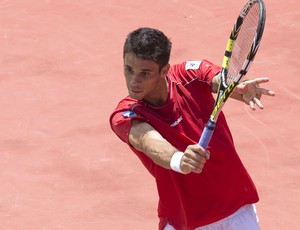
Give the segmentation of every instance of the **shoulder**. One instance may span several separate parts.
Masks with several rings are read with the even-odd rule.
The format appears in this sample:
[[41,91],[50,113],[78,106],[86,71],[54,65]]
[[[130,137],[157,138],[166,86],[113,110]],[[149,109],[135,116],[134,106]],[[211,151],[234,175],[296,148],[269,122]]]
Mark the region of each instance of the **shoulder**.
[[136,116],[137,115],[133,112],[132,108],[138,104],[138,101],[127,96],[126,98],[125,98],[120,101],[119,102],[116,107],[113,111],[110,116],[110,124],[113,126],[117,124],[119,120],[123,120],[128,118],[132,118]]
[[185,61],[179,64],[172,65],[168,73],[168,76],[171,80],[183,83],[183,84],[188,83],[196,79],[210,83],[215,75],[221,71],[220,67],[207,60],[203,59],[204,60],[191,60]]
[[125,97],[127,98],[122,99],[118,104],[111,114],[109,120],[111,128],[122,141],[127,142],[128,142],[128,136],[131,126],[131,124],[132,120],[136,119],[141,120],[145,120],[140,116],[134,111],[133,112],[134,107],[139,105],[138,101],[129,97]]

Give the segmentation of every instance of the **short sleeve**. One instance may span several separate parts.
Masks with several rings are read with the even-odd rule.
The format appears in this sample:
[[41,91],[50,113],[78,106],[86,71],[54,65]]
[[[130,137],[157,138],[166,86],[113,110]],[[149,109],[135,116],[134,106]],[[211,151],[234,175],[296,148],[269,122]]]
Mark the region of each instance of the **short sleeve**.
[[142,117],[132,110],[132,106],[136,101],[127,97],[127,98],[121,101],[113,112],[110,117],[110,124],[111,128],[122,141],[128,144],[129,144],[129,142],[128,138],[131,127],[131,121],[135,119],[142,120],[140,121],[145,121],[145,118]]

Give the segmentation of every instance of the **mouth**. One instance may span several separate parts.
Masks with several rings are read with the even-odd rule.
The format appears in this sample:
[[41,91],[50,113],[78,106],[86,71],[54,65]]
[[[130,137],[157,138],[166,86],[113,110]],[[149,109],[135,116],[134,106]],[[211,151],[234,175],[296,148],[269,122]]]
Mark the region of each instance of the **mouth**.
[[128,88],[129,91],[136,94],[139,93],[140,93],[144,90],[136,89]]

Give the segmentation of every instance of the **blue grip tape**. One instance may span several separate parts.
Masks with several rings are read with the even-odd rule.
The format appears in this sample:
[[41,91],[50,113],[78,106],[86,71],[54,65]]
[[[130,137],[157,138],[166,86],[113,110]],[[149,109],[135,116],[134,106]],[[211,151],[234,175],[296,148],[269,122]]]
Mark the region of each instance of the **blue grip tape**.
[[209,120],[205,127],[198,143],[202,148],[207,149],[209,143],[213,134],[215,126],[215,122],[210,120]]

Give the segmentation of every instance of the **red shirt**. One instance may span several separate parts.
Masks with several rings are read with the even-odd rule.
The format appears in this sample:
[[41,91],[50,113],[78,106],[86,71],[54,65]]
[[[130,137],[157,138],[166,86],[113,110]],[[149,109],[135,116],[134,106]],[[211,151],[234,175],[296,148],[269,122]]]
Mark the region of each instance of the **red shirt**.
[[257,191],[251,179],[239,158],[234,146],[232,137],[223,113],[219,115],[215,131],[208,147],[212,157],[207,161],[201,174],[192,173],[185,175],[163,168],[156,164],[147,156],[131,147],[128,141],[128,134],[130,130],[131,119],[139,119],[147,122],[160,132],[163,137],[179,150],[184,151],[188,145],[198,143],[202,131],[212,111],[214,103],[214,98],[211,91],[212,78],[219,72],[220,68],[207,61],[186,62],[171,67],[167,75],[169,86],[169,99],[163,106],[152,106],[142,101],[137,101],[128,97],[122,100],[110,117],[111,127],[121,140],[127,143],[139,158],[150,173],[155,177],[159,196],[158,215],[160,219],[160,230],[167,223],[171,224],[177,230],[192,230],[198,227],[209,224],[224,218],[233,213],[245,204],[254,203],[258,201]]

